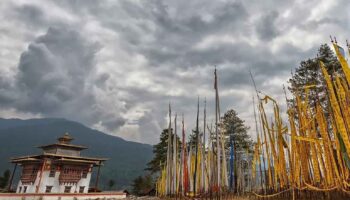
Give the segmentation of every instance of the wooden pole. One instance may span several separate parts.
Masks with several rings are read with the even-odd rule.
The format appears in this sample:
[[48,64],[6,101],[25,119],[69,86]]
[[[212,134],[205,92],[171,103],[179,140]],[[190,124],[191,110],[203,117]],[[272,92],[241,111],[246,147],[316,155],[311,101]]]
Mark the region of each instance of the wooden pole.
[[215,110],[215,132],[216,136],[217,154],[217,186],[216,184],[218,191],[217,190],[218,194],[220,192],[221,182],[221,172],[220,174],[221,166],[221,155],[220,148],[218,128],[219,112],[219,102],[217,80],[217,74],[216,67],[214,73],[215,79],[214,83],[215,95],[215,105],[216,109]]
[[[266,173],[265,158],[264,154],[265,155],[264,151],[263,146],[261,147],[262,151],[262,159],[263,165],[264,177],[264,181],[265,189],[263,186],[262,189],[264,192],[264,194],[266,194],[267,188],[267,183],[266,185],[268,178]],[[260,100],[260,99],[256,84],[254,79],[253,76],[252,72],[249,69],[249,71],[251,78],[255,91],[257,98],[257,102],[259,106]],[[260,117],[259,120],[258,120],[261,132],[260,131],[261,138],[262,140],[263,136],[263,130],[261,119]],[[268,153],[267,151],[266,154]],[[266,143],[265,145],[267,145]],[[259,158],[260,160],[260,157]],[[261,175],[262,177],[262,174]]]
[[98,184],[100,175],[100,169],[102,162],[100,161],[98,166],[98,170],[96,179],[95,184],[95,190],[99,189],[98,188]]
[[182,179],[181,177],[182,183],[182,195],[185,195],[187,191],[187,184],[188,186],[187,177],[187,172],[188,174],[187,167],[187,160],[186,155],[187,153],[186,148],[184,124],[184,116],[182,113],[182,156],[183,154],[182,159]]
[[40,171],[39,181],[37,187],[36,185],[36,189],[35,193],[38,193],[39,191],[39,190],[41,183],[43,171],[46,163],[46,160],[44,160]]
[[166,184],[166,195],[171,194],[171,163],[170,165],[171,157],[171,143],[172,139],[171,126],[171,106],[169,102],[169,120],[168,135],[168,139],[167,144],[168,142],[167,149],[167,158],[166,165],[167,169]]
[[205,176],[206,166],[205,167],[206,163],[206,133],[205,128],[206,130],[206,97],[204,101],[204,105],[203,122],[203,133],[202,152],[202,182],[203,180],[202,188],[206,193],[206,180]]
[[193,179],[194,183],[193,186],[194,184],[194,196],[196,196],[196,182],[197,170],[198,154],[199,138],[199,126],[198,128],[199,124],[199,96],[198,99],[197,106],[197,110],[196,127],[196,144],[195,149],[196,147],[195,152],[195,166]]
[[17,163],[16,162],[13,170],[12,173],[10,180],[10,182],[8,186],[7,190],[10,191],[12,186],[14,175],[17,167]]
[[[253,101],[254,115],[256,130],[256,136],[258,140],[259,137],[259,132],[256,113],[255,107],[255,103],[254,96],[252,97]],[[258,153],[259,155],[259,163],[260,177],[261,187],[263,188],[264,183],[263,182],[262,168],[261,163],[260,156],[260,152]],[[258,150],[260,150],[260,147],[258,147]],[[258,145],[260,145],[259,143]],[[258,100],[259,102],[259,99]],[[262,149],[263,151],[263,148]]]
[[172,171],[173,169],[172,176],[173,176],[172,181],[173,193],[177,194],[177,162],[177,127],[176,129],[177,123],[177,115],[175,112],[174,125],[173,143],[173,161]]

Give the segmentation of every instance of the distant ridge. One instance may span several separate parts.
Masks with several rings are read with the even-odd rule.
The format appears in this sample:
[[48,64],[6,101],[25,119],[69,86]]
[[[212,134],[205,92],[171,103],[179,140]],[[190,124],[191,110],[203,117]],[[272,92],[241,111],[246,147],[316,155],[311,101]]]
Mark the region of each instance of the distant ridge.
[[[108,182],[111,178],[116,184],[113,189],[121,189],[128,188],[135,177],[143,174],[147,163],[152,157],[152,147],[151,145],[128,141],[118,137],[110,135],[104,133],[87,127],[77,122],[59,118],[48,118],[23,120],[19,119],[6,119],[0,118],[0,173],[7,169],[12,170],[13,166],[9,161],[11,157],[40,153],[40,149],[36,148],[37,146],[56,142],[56,139],[64,133],[69,132],[71,136],[75,138],[72,143],[86,146],[90,148],[83,151],[82,154],[88,156],[108,157],[109,159],[101,169],[101,173],[100,186],[108,191]],[[18,169],[17,174],[20,174]],[[93,184],[94,180],[90,183]],[[17,184],[15,180],[14,184]]]

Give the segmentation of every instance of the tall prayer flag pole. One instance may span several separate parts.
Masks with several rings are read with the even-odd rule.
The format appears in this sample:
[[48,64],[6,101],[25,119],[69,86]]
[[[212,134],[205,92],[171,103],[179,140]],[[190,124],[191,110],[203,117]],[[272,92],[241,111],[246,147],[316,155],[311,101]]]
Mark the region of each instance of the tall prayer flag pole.
[[214,82],[215,96],[216,97],[215,100],[216,107],[215,118],[216,125],[215,128],[216,139],[217,151],[217,183],[218,191],[220,191],[221,175],[220,173],[221,169],[220,165],[221,165],[220,159],[221,159],[220,143],[218,129],[218,116],[220,111],[219,110],[219,102],[217,80],[217,71],[215,66],[214,76],[215,76]]
[[196,141],[195,148],[196,146],[195,153],[195,164],[193,180],[194,182],[194,193],[196,196],[196,182],[197,170],[198,154],[199,138],[199,126],[198,128],[199,124],[199,98],[198,96],[197,110],[196,127]]

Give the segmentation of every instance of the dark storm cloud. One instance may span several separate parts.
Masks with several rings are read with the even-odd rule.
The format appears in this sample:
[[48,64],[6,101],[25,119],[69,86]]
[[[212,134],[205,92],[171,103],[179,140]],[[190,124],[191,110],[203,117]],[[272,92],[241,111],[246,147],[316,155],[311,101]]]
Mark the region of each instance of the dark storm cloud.
[[64,26],[68,23],[59,19],[59,16],[51,17],[47,15],[47,12],[50,12],[50,10],[44,9],[40,7],[40,5],[23,4],[23,5],[18,6],[11,4],[12,12],[7,11],[8,13],[8,17],[15,19],[19,21],[26,22],[23,24],[27,29],[31,30],[46,29],[49,27],[54,26]]
[[314,30],[318,28],[319,26],[328,25],[342,25],[343,23],[342,21],[335,16],[334,18],[328,17],[323,18],[319,20],[313,20],[303,24],[300,27],[306,30]]
[[[155,40],[150,43],[141,44],[134,49],[145,55],[150,61],[152,66],[158,66],[164,64],[169,64],[182,67],[189,67],[194,65],[219,63],[220,62],[226,62],[215,57],[220,55],[213,48],[211,52],[207,50],[199,51],[192,50],[194,46],[207,36],[229,32],[232,34],[237,33],[240,28],[244,25],[247,18],[247,14],[244,7],[241,3],[236,2],[234,3],[225,3],[220,6],[211,13],[211,18],[209,21],[205,21],[199,14],[195,13],[187,18],[179,18],[171,17],[165,4],[155,4],[150,18],[157,27],[154,33]],[[202,59],[201,55],[206,56],[207,59]],[[218,47],[218,49],[223,48],[227,48],[225,47]],[[205,54],[212,54],[209,56]]]
[[42,10],[36,6],[30,5],[24,5],[16,8],[16,13],[15,13],[18,18],[20,18],[20,20],[30,21],[30,24],[38,26],[42,26],[43,23],[47,23],[45,16]]
[[[102,120],[102,124],[112,130],[116,130],[125,123],[125,120],[116,114],[105,113],[99,109],[94,109],[98,103],[98,98],[93,92],[93,88],[91,84],[90,76],[95,74],[95,55],[99,50],[99,45],[83,38],[78,32],[65,28],[57,28],[53,27],[48,29],[46,34],[38,37],[35,41],[28,45],[28,49],[21,55],[18,66],[18,72],[16,76],[12,88],[1,81],[1,88],[7,88],[12,91],[12,96],[6,96],[2,93],[0,100],[8,106],[14,107],[20,111],[43,114],[45,116],[63,116],[67,118],[91,124],[98,123],[98,120]],[[100,85],[108,79],[108,75],[104,74],[98,77],[96,85]],[[84,112],[85,116],[81,116]]]
[[189,132],[194,124],[197,97],[200,96],[201,110],[206,96],[208,105],[208,121],[212,120],[214,99],[213,82],[214,64],[218,69],[222,113],[229,108],[235,108],[250,126],[251,115],[251,99],[252,87],[248,70],[252,70],[259,89],[273,96],[280,97],[282,85],[289,75],[292,68],[296,67],[301,60],[314,56],[320,43],[327,42],[330,31],[344,38],[349,27],[348,15],[345,9],[350,3],[343,1],[304,1],[300,2],[269,0],[263,2],[255,0],[250,1],[170,0],[132,1],[127,0],[115,1],[64,1],[11,2],[0,4],[0,14],[5,20],[1,23],[0,64],[13,64],[0,77],[0,100],[3,105],[21,112],[25,112],[47,116],[56,116],[76,120],[89,126],[133,140],[155,143],[161,129],[166,128],[168,102],[172,103],[173,113],[185,114],[187,128]]
[[[71,102],[75,100],[75,97],[83,97],[90,94],[84,93],[86,81],[94,66],[94,55],[98,49],[95,44],[90,44],[83,40],[77,32],[65,29],[49,28],[48,32],[44,35],[36,39],[33,43],[28,46],[28,50],[21,55],[18,67],[19,70],[16,81],[18,86],[24,94],[26,98],[21,103],[20,108],[25,110],[35,112],[43,112],[47,113],[54,112],[58,109],[61,109],[65,102]],[[94,96],[88,96],[93,102]]]
[[262,40],[270,40],[274,38],[279,34],[279,30],[278,30],[275,22],[279,15],[280,14],[276,11],[272,11],[262,15],[256,26],[256,31],[259,36]]

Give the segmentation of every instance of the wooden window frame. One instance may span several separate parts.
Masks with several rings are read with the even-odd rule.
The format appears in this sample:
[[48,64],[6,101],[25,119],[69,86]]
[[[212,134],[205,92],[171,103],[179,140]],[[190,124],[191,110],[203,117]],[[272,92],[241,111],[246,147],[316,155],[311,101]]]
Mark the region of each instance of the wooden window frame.
[[45,193],[51,193],[53,186],[46,186],[45,191]]
[[[65,186],[64,191],[64,193],[71,193],[72,186]],[[69,191],[68,192],[68,190],[69,190]]]
[[88,172],[87,170],[83,170],[82,173],[81,179],[82,178],[87,178]]
[[56,175],[56,170],[57,169],[54,168],[50,169],[49,176],[50,177],[55,177]]
[[84,193],[85,187],[86,186],[80,186],[79,189],[79,193]]

